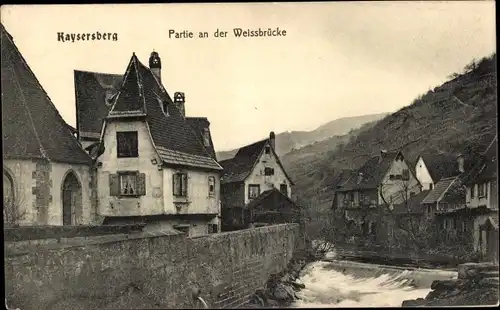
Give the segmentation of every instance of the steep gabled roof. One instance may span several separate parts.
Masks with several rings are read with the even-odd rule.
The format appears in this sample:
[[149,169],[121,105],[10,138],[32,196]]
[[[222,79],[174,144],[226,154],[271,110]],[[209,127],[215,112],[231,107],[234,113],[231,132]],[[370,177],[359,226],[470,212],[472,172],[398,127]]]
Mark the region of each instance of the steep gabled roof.
[[107,115],[112,105],[113,101],[121,86],[124,75],[93,72],[74,70],[74,77],[75,93],[77,116],[77,128],[80,137],[91,138],[98,139],[101,133],[103,122]]
[[91,158],[82,148],[78,141],[72,134],[70,128],[63,119],[14,43],[12,37],[1,24],[1,43],[2,57],[1,61],[2,95],[2,119],[3,153],[4,158],[30,159],[37,158],[43,158],[54,162],[87,164],[91,163]]
[[[185,119],[189,125],[193,130],[197,136],[199,140],[203,143],[204,139],[204,130],[206,129],[210,130],[209,129],[210,123],[206,117],[186,117]],[[214,148],[212,138],[209,130],[208,134],[209,134],[210,146],[205,146],[206,149],[213,159],[216,159],[216,153]]]
[[351,174],[348,180],[342,184],[338,191],[345,191],[361,189],[376,189],[381,183],[385,175],[398,155],[402,153],[399,151],[385,152],[379,156],[375,156],[371,158],[359,169]]
[[[245,207],[249,209],[253,208],[257,208],[261,207],[265,205],[269,205],[273,207],[273,209],[280,209],[279,206],[284,202],[288,204],[298,211],[302,209],[295,202],[275,188],[262,192],[258,197],[251,200]],[[270,202],[270,204],[266,203]]]
[[[165,164],[197,167],[218,170],[223,169],[211,156],[178,109],[167,92],[148,67],[144,66],[138,59],[134,53],[131,58],[120,89],[115,97],[113,105],[108,114],[106,121],[131,117],[145,117],[153,144],[158,154]],[[161,106],[167,103],[168,111],[166,114]]]
[[457,156],[451,154],[443,153],[431,152],[427,152],[419,156],[422,158],[428,171],[434,182],[437,182],[443,178],[445,178],[458,175],[460,172],[458,168]]
[[441,201],[446,193],[456,180],[458,180],[458,176],[453,176],[455,177],[444,178],[437,182],[433,189],[432,189],[422,202],[422,203],[427,204],[432,204]]
[[473,167],[471,171],[465,180],[465,184],[479,183],[491,180],[497,179],[497,168],[498,170],[497,161],[497,150],[498,146],[497,137],[496,135],[487,148],[483,153],[477,164]]
[[259,141],[241,148],[239,150],[235,156],[231,159],[225,160],[220,162],[220,163],[224,169],[224,173],[221,182],[226,183],[240,182],[245,180],[250,174],[264,147],[268,141],[268,138],[263,140]]
[[425,208],[422,204],[424,199],[426,198],[430,191],[429,190],[425,190],[411,197],[404,203],[394,205],[393,213],[400,214],[421,214],[425,212]]
[[[222,161],[220,163],[224,169],[224,173],[221,179],[221,183],[231,183],[244,181],[251,173],[261,155],[264,150],[264,148],[267,144],[271,145],[269,138],[265,139],[240,148],[234,157],[230,159]],[[293,186],[293,182],[290,177],[289,177],[273,147],[270,148],[278,164],[283,171],[286,177]]]

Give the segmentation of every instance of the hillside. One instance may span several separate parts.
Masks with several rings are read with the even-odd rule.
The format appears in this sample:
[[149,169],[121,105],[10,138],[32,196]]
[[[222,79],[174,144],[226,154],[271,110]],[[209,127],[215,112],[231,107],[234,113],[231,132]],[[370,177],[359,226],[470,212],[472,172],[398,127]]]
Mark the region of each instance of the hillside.
[[[461,74],[454,74],[453,79],[415,99],[412,104],[384,118],[375,124],[343,137],[335,137],[315,144],[314,148],[321,151],[315,154],[312,148],[304,148],[286,155],[283,160],[286,168],[295,182],[294,195],[300,203],[322,209],[331,204],[336,179],[343,169],[354,169],[359,167],[370,157],[379,153],[381,149],[392,150],[401,148],[409,160],[414,162],[420,152],[432,150],[453,153],[473,153],[484,149],[496,133],[497,109],[496,82],[496,55],[469,63]],[[342,148],[337,147],[339,141],[349,141]]]
[[[276,150],[278,155],[282,156],[292,151],[314,143],[320,141],[327,139],[334,136],[340,136],[348,134],[352,130],[358,128],[364,124],[379,120],[389,114],[387,112],[382,114],[374,114],[359,116],[342,118],[331,121],[311,131],[295,131],[276,134]],[[233,150],[217,152],[217,160],[223,160],[234,157],[238,149]]]

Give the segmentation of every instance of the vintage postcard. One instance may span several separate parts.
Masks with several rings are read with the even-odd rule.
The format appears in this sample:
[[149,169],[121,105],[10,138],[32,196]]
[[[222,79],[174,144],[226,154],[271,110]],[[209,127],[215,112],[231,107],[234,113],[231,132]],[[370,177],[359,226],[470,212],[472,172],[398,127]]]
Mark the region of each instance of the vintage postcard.
[[470,306],[499,305],[499,228],[498,224],[496,7],[494,1],[332,1],[326,2],[25,5],[1,6],[1,40],[4,262],[7,309],[125,309]]

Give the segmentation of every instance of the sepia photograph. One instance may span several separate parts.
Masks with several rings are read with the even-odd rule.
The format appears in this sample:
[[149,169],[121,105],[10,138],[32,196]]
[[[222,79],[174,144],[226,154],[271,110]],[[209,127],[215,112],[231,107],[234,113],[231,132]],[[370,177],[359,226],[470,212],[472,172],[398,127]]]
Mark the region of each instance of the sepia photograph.
[[3,176],[3,221],[5,308],[9,310],[314,308],[499,306],[499,220],[498,215],[496,9],[495,0],[478,1],[352,1],[215,3],[2,5],[1,10],[1,81]]

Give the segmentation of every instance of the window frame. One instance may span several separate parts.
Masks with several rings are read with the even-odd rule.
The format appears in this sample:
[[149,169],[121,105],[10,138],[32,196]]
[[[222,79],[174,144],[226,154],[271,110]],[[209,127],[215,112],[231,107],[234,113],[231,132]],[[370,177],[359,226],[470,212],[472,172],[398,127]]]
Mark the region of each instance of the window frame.
[[[119,188],[119,196],[122,197],[138,197],[140,196],[138,192],[138,181],[139,171],[117,171],[118,176]],[[122,178],[125,176],[133,176],[134,180],[134,188],[133,186],[134,193],[132,194],[127,194],[123,193]]]
[[[280,186],[280,192],[286,196],[288,196],[288,184],[284,183],[281,183]],[[283,192],[283,187],[285,190],[285,192]]]
[[[274,168],[270,167],[264,167],[264,175],[267,176],[273,176],[274,174]],[[269,173],[267,172],[270,171]]]
[[[215,195],[215,182],[216,184],[215,177],[213,176],[209,176],[208,179],[208,185],[209,197],[214,197]],[[211,187],[211,186],[213,186],[212,190]]]
[[[135,158],[139,157],[139,146],[138,131],[116,131],[116,141],[117,145],[116,146],[117,158]],[[134,135],[135,139],[135,145],[134,145],[129,148],[133,149],[129,154],[125,154],[122,152],[120,152],[120,148],[124,145],[119,141],[124,141],[120,138],[124,138],[128,139],[127,135]],[[128,143],[131,140],[127,140]]]
[[203,131],[202,135],[203,143],[205,147],[209,147],[211,146],[210,137],[210,133],[208,128],[204,128]]
[[405,168],[402,171],[401,176],[402,174],[402,180],[406,181],[410,180],[410,173],[409,169]]
[[[174,197],[183,198],[187,198],[188,196],[188,173],[186,172],[178,171],[173,174],[172,179],[172,192]],[[176,187],[176,178],[179,178],[180,186],[180,193],[177,192]],[[183,183],[183,179],[182,176],[185,176],[185,184],[184,184]],[[184,192],[183,189],[183,185],[185,186],[184,187]]]
[[[248,184],[248,199],[253,199],[257,198],[260,194],[261,193],[260,188],[260,184]],[[251,192],[252,194],[251,188],[257,188],[257,195],[254,197],[251,196]]]

